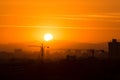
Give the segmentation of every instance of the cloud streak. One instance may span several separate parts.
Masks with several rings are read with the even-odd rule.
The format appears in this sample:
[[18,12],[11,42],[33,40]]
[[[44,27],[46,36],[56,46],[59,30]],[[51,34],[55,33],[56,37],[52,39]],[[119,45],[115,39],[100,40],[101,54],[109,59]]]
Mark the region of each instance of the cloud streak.
[[29,19],[30,20],[34,19],[35,20],[51,20],[55,21],[55,20],[59,21],[63,20],[70,21],[91,21],[89,20],[96,21],[100,21],[100,22],[104,21],[111,22],[115,22],[119,23],[120,21],[120,13],[110,13],[106,14],[97,14],[99,15],[95,14],[88,14],[74,15],[49,15],[45,16],[47,15],[42,16],[36,15],[37,16],[29,15],[0,15],[1,20],[2,19],[7,18],[5,19],[9,18],[13,19],[11,18],[15,19],[14,18],[19,20],[20,18],[20,20],[23,19],[27,21]]
[[[116,22],[119,26],[120,20],[120,13],[107,13],[105,14],[87,14],[73,15],[47,15],[46,17],[44,16],[39,16],[35,15],[37,16],[27,15],[0,15],[0,17],[2,17],[1,19],[5,17],[12,17],[10,18],[14,17],[20,19],[18,18],[23,19],[27,19],[25,18],[29,19],[33,19],[35,20],[38,19],[36,20],[40,19],[43,20],[41,19],[50,20],[56,20],[60,21],[58,20],[62,21],[60,20],[75,21],[90,21],[92,20],[100,22],[107,21],[107,24],[112,22],[113,24],[115,23],[116,25]],[[70,26],[61,27],[45,26],[36,26],[38,25],[30,26],[25,26],[21,24],[21,26],[17,25],[6,25],[2,24],[4,25],[0,25],[0,27],[9,27],[7,26],[12,27],[27,27],[40,28],[55,29],[90,29],[99,30],[97,29],[102,30],[118,30],[116,29],[120,30],[120,28],[118,27],[104,27],[106,26],[100,27],[94,27],[88,26],[90,27],[84,27],[84,25],[81,26],[83,27],[75,27],[74,25]],[[106,24],[101,24],[104,25]]]
[[[94,18],[99,19],[104,18],[108,19],[111,18],[116,19],[120,19],[120,13],[109,13],[107,14],[97,14],[99,15],[95,14],[87,14],[73,15],[47,15],[47,17],[43,16],[35,15],[37,16],[29,15],[13,15],[7,14],[5,15],[1,14],[0,17],[13,17],[11,16],[16,17],[23,17],[36,18],[44,18],[57,19],[70,19],[79,20],[87,18],[85,19],[89,18],[90,19]],[[44,13],[44,15],[45,15],[45,14]]]
[[32,28],[45,29],[73,29],[86,30],[120,30],[120,28],[110,27],[82,27],[68,26],[60,27],[62,26],[58,27],[60,26],[23,26],[9,25],[0,25],[0,28],[16,28],[14,27],[19,28]]

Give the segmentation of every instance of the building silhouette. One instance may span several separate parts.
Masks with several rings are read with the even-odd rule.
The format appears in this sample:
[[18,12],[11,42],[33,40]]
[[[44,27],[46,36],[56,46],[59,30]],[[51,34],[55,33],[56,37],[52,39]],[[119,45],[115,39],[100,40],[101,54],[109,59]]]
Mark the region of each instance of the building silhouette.
[[23,52],[22,49],[16,49],[15,48],[14,53],[22,53]]
[[112,39],[112,42],[108,42],[109,55],[111,57],[120,57],[120,42],[117,42],[117,39]]
[[14,58],[17,59],[25,59],[26,58],[25,53],[23,50],[18,48],[19,49],[14,49]]

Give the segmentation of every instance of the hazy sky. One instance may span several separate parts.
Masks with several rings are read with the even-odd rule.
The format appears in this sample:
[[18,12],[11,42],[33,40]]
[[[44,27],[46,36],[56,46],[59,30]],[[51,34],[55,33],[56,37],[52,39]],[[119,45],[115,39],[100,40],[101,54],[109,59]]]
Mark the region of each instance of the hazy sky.
[[[45,32],[49,32],[53,34],[54,35],[56,40],[66,40],[82,42],[101,42],[110,40],[112,38],[120,38],[120,0],[0,0],[0,33],[1,38],[0,42],[15,42],[26,41],[39,40],[41,37]],[[9,38],[13,37],[12,38],[12,39]]]

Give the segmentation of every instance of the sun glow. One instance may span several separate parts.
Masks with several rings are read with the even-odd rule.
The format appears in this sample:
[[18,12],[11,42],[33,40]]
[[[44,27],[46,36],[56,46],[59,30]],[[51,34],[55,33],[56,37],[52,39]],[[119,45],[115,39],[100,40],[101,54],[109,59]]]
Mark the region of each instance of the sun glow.
[[44,35],[44,40],[47,41],[52,40],[53,39],[53,35],[49,33],[48,33]]

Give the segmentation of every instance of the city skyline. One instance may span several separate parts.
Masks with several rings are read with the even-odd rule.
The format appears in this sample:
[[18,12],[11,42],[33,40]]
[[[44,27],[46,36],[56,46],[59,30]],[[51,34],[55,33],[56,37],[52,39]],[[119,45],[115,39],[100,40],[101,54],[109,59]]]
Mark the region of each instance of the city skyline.
[[6,79],[13,80],[112,80],[120,80],[120,22],[120,0],[0,0],[0,80],[8,80]]

